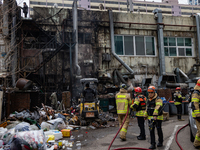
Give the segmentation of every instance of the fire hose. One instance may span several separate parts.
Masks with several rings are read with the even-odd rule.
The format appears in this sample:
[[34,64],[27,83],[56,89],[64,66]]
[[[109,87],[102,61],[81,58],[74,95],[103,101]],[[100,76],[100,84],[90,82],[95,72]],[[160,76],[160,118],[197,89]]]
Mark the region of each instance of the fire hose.
[[[108,150],[110,150],[111,147],[115,139],[123,126],[125,122],[129,112],[129,106],[126,113],[126,115],[123,122],[115,136],[111,142],[109,146]],[[144,150],[148,150],[150,149],[136,147],[126,147],[122,148],[118,148],[113,150],[117,150],[130,149],[137,149]]]
[[177,139],[178,134],[181,130],[189,125],[190,124],[187,124],[181,128],[176,132],[176,137],[175,135],[176,142],[180,149],[183,150],[183,149],[179,143]]

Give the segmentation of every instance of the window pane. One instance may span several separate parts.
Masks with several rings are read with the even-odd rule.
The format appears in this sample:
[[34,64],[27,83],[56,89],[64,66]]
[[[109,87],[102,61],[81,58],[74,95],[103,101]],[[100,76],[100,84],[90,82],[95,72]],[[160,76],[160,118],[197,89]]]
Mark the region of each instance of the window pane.
[[125,51],[125,55],[134,55],[133,41],[133,36],[124,36],[124,41]]
[[192,49],[190,48],[186,48],[186,56],[192,56]]
[[184,38],[177,38],[177,45],[180,46],[184,46]]
[[192,38],[185,38],[185,46],[192,46],[191,39]]
[[146,55],[155,55],[154,41],[154,37],[148,37],[144,38],[146,39]]
[[169,38],[169,46],[176,46],[176,43],[175,38]]
[[145,55],[144,41],[144,37],[141,37],[137,36],[135,37],[136,51],[136,55]]
[[164,37],[164,46],[168,46],[168,38]]
[[115,50],[116,54],[121,55],[123,55],[123,37],[121,36],[116,36],[114,37],[115,43]]
[[174,46],[173,48],[169,48],[170,56],[177,56],[176,52],[176,48]]
[[185,49],[183,48],[178,48],[179,57],[180,56],[185,56]]
[[169,56],[168,47],[164,47],[165,55],[165,56]]

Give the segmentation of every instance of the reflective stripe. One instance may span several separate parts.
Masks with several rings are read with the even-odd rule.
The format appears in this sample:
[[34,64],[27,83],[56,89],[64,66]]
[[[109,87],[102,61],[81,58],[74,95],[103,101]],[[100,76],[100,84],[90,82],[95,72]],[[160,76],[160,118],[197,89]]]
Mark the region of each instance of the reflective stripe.
[[173,104],[178,105],[182,104],[180,103],[182,102],[176,102]]
[[200,137],[196,136],[195,139],[199,141],[200,141]]
[[158,110],[156,109],[155,108],[154,113],[157,113],[158,115]]
[[144,114],[144,116],[148,116],[147,111],[145,111]]
[[192,98],[192,102],[199,102],[199,99],[197,98]]
[[126,98],[126,95],[117,95],[117,98]]
[[139,102],[137,101],[135,101],[134,104],[139,105]]
[[144,113],[142,109],[141,111],[137,111],[136,116],[138,116],[143,117],[144,115]]
[[192,117],[195,118],[196,118],[196,116],[194,112],[192,112]]
[[200,113],[200,110],[194,110],[195,113]]
[[130,108],[133,109],[133,105],[131,105]]
[[200,114],[200,110],[194,110],[193,115],[192,113],[192,117],[194,114],[195,118],[197,114],[198,116]]
[[153,116],[148,116],[149,121],[150,120],[153,119]]
[[159,116],[156,118],[159,120],[163,120],[163,115]]
[[121,128],[123,129],[119,130],[127,133],[127,130],[125,128]]
[[156,105],[158,105],[162,106],[162,102],[157,102]]
[[[163,115],[159,116],[157,116],[157,120],[163,120]],[[148,118],[149,120],[154,119],[153,116],[148,116]]]

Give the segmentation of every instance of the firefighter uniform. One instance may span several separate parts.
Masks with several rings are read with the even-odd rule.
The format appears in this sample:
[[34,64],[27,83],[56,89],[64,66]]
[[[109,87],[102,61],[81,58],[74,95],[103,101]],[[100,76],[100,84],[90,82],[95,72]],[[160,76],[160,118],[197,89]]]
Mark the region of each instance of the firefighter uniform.
[[[154,92],[150,92],[155,94],[152,98],[148,97],[147,104],[147,108],[144,115],[145,118],[148,118],[150,132],[151,142],[151,147],[150,145],[149,149],[154,149],[156,148],[155,135],[155,127],[156,125],[158,135],[158,139],[159,143],[158,142],[157,147],[162,147],[163,145],[163,140],[162,123],[163,118],[162,111],[163,101],[158,97],[157,93],[155,93],[155,88],[156,87],[150,86],[148,89],[148,93],[149,92],[149,88],[152,89],[152,87]],[[154,119],[154,116],[157,117],[155,121]]]
[[140,129],[140,135],[138,136],[137,137],[138,140],[146,140],[145,130],[144,123],[144,114],[146,107],[146,97],[140,93],[143,91],[141,89],[140,87],[137,87],[136,89],[137,91],[138,89],[142,91],[140,92],[138,94],[136,90],[136,92],[137,93],[135,99],[133,105],[132,103],[131,108],[136,110],[136,114],[138,122],[138,125]]
[[180,87],[177,87],[175,92],[174,95],[174,103],[177,108],[177,119],[180,121],[184,121],[184,119],[181,119],[182,113],[182,97],[181,93],[180,89],[181,91]]
[[[115,97],[116,99],[117,115],[118,113],[119,126],[121,127],[122,124],[125,118],[128,108],[131,104],[131,99],[129,94],[128,94],[126,89],[125,86],[122,85],[119,93],[117,93]],[[129,123],[129,115],[128,115],[124,124],[120,131],[120,137],[123,141],[126,140],[126,135]],[[130,109],[129,112],[130,114]]]
[[200,100],[200,78],[197,82],[196,86],[194,88],[194,92],[193,92],[191,101],[192,103],[192,111],[193,109],[192,115],[195,120],[197,128],[197,132],[195,137],[194,144],[193,142],[194,147],[198,148],[199,150],[200,146],[200,108],[199,110],[200,106],[199,108]]

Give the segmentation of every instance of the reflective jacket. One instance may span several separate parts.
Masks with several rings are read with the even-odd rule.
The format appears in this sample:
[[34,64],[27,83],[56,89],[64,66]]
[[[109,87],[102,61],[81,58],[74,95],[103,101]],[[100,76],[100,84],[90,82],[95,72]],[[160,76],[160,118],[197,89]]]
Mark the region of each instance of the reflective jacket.
[[157,116],[157,120],[163,120],[162,110],[163,102],[160,98],[160,96],[159,98],[156,92],[155,95],[151,100],[149,97],[148,97],[146,110],[144,116],[144,117],[148,117],[149,120],[154,118],[153,117],[153,116]]
[[117,114],[126,114],[127,112],[128,106],[130,106],[132,101],[131,102],[130,94],[126,92],[128,91],[124,89],[120,89],[120,92],[116,94],[115,99],[116,97],[116,104],[117,110]]
[[131,105],[132,110],[134,107],[136,110],[136,116],[140,117],[144,117],[144,113],[146,109],[146,97],[143,95],[139,93],[140,94],[137,94],[135,99],[133,105]]
[[181,105],[182,103],[182,96],[180,91],[175,91],[174,96],[174,104],[177,105]]
[[194,88],[194,92],[193,92],[191,101],[192,103],[192,108],[193,112],[192,113],[192,117],[196,118],[199,117],[200,117],[200,112],[199,107],[200,109],[199,105],[200,101],[200,86],[196,85]]

